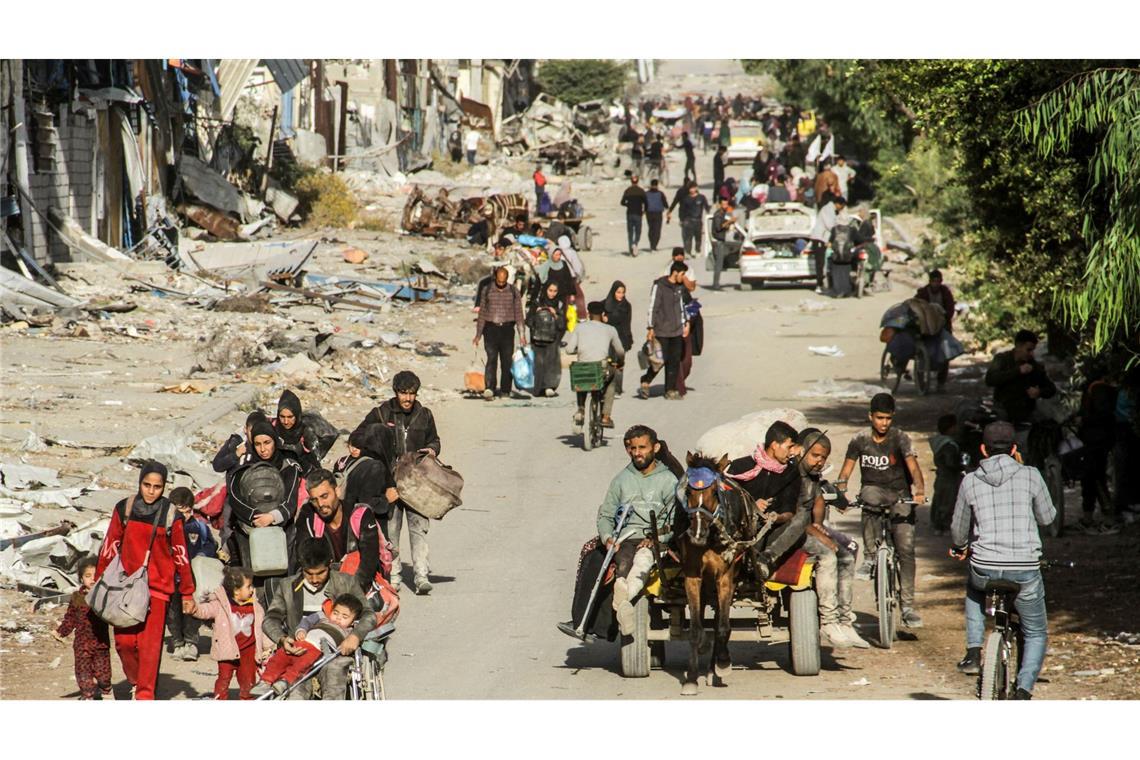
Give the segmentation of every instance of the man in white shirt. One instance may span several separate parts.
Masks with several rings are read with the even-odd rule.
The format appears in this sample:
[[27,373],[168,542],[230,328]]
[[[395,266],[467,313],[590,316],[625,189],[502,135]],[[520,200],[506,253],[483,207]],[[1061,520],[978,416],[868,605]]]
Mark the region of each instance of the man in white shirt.
[[856,175],[856,171],[848,165],[845,158],[842,154],[838,154],[835,158],[836,163],[832,168],[832,172],[836,175],[840,190],[840,195],[845,198],[849,198],[849,180]]
[[476,155],[480,140],[480,136],[477,130],[472,129],[468,131],[465,140],[465,147],[467,156],[468,164],[474,166],[476,162]]

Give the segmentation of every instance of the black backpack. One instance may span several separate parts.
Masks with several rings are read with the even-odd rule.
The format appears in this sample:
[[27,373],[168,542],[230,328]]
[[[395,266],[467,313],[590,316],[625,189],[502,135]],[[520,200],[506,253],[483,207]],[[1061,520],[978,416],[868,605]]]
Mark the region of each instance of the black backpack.
[[837,225],[832,229],[830,242],[832,251],[831,260],[838,264],[849,264],[853,261],[854,247],[854,228],[848,224]]
[[531,331],[531,338],[534,343],[541,344],[548,344],[553,342],[558,339],[558,323],[557,316],[546,309],[537,309],[534,315],[533,324]]

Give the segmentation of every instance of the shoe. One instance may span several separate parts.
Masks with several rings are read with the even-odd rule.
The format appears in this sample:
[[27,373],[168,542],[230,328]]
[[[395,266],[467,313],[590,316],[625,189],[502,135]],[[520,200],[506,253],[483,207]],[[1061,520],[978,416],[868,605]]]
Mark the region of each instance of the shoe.
[[612,417],[606,416],[602,416],[601,421],[601,426],[604,428],[614,428],[614,423]]
[[650,399],[650,386],[646,383],[642,383],[639,389],[638,393],[638,397],[642,399]]
[[429,595],[433,587],[429,580],[425,577],[421,577],[416,579],[415,580],[415,591],[417,595]]
[[972,647],[967,649],[966,655],[957,665],[958,672],[968,675],[979,675],[981,668],[981,647]]
[[923,622],[921,617],[913,608],[903,608],[901,618],[903,626],[914,629],[921,628],[923,627]]
[[573,417],[573,422],[575,426],[580,427],[584,424],[584,409],[578,409],[575,413]]
[[191,643],[184,644],[182,656],[183,661],[192,662],[196,662],[199,657],[198,645]]
[[771,564],[771,560],[767,555],[761,554],[756,557],[754,564],[757,577],[760,583],[764,583],[772,576]]
[[856,648],[868,649],[871,648],[871,644],[861,637],[855,628],[850,624],[841,624],[845,635],[850,645]]
[[556,391],[548,388],[544,390],[544,396],[548,398],[552,398],[558,395]]
[[674,390],[669,390],[671,391],[666,391],[664,398],[667,400],[682,400],[681,394]]
[[847,648],[851,646],[851,643],[847,636],[844,628],[839,623],[829,623],[820,627],[820,634],[827,637],[834,648]]
[[260,681],[252,687],[250,691],[250,694],[255,697],[259,697],[268,694],[272,691],[275,692],[279,695],[281,692],[276,690],[273,685],[265,681]]
[[824,290],[819,287],[814,288],[814,293],[818,295],[822,295],[824,294]]
[[1020,687],[1018,687],[1012,697],[1013,700],[1032,700],[1032,693]]
[[515,391],[512,391],[508,394],[510,398],[516,400],[522,400],[527,398],[527,396],[519,392]]
[[402,578],[399,569],[393,568],[390,584],[398,594],[402,587]]
[[874,564],[870,558],[865,558],[863,562],[856,571],[855,576],[857,580],[870,580],[872,575]]
[[488,388],[483,391],[482,396],[486,400],[491,400],[496,396],[493,390]]

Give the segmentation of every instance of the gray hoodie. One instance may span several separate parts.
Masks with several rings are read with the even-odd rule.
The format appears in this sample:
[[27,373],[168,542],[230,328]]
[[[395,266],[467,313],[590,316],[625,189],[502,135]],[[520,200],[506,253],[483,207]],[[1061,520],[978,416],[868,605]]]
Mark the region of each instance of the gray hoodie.
[[1051,523],[1057,514],[1041,475],[1036,468],[1019,464],[1009,455],[998,455],[983,460],[978,469],[964,477],[959,489],[951,527],[953,545],[961,547],[969,543],[971,547],[971,563],[977,567],[1004,570],[1027,570],[1039,568],[1041,543],[1037,526]]

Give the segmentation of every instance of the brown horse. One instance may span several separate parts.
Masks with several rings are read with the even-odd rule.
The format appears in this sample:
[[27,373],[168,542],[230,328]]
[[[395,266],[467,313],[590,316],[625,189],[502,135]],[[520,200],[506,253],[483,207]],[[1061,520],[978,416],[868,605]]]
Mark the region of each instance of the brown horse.
[[744,555],[768,530],[757,531],[758,519],[751,500],[736,483],[724,476],[729,460],[726,455],[717,460],[688,452],[686,480],[678,488],[679,509],[676,531],[689,616],[690,660],[682,695],[697,695],[697,678],[705,602],[715,596],[716,630],[711,662],[710,685],[722,686],[732,666],[727,644],[731,632],[730,615],[736,584],[736,575]]

